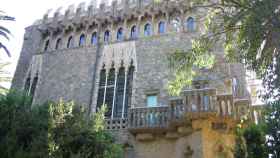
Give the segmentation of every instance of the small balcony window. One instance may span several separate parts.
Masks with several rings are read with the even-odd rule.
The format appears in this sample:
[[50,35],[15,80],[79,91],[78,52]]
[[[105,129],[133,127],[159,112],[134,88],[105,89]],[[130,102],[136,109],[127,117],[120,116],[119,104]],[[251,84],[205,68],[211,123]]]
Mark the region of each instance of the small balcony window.
[[123,29],[121,28],[119,28],[117,34],[117,41],[123,41],[124,37]]
[[105,43],[109,43],[110,37],[110,31],[108,29],[106,32],[105,30],[104,37],[104,41]]
[[187,31],[195,31],[195,22],[194,18],[190,17],[189,17],[186,22]]
[[144,36],[151,36],[152,34],[152,28],[151,24],[147,23],[144,27]]
[[98,40],[97,36],[97,32],[95,32],[92,34],[91,43],[91,44],[96,45],[97,45]]
[[84,34],[83,33],[80,37],[79,44],[79,46],[84,46],[86,42],[86,39]]
[[157,105],[157,95],[148,95],[147,98],[147,106],[150,107],[156,107]]
[[138,35],[137,34],[137,28],[135,24],[131,29],[131,36],[130,34],[131,38],[132,39],[136,39]]
[[160,23],[159,21],[158,30],[159,35],[160,34],[164,34],[165,32],[165,24],[162,20]]

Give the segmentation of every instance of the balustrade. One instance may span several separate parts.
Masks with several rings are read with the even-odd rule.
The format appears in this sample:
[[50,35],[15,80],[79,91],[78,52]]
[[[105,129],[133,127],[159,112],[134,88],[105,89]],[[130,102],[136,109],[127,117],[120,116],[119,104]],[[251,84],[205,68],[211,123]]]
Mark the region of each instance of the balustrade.
[[169,107],[150,107],[148,108],[136,108],[130,109],[129,115],[128,120],[129,118],[129,128],[132,129],[139,129],[139,128],[143,129],[148,128],[159,129],[166,128],[167,126],[168,121]]
[[239,119],[237,112],[238,110],[235,106],[233,101],[233,97],[231,94],[217,95],[216,93],[216,89],[198,89],[194,90],[187,90],[182,92],[182,97],[170,100],[170,106],[154,107],[147,107],[135,108],[129,109],[128,117],[127,119],[107,120],[107,129],[113,130],[114,129],[122,129],[127,128],[131,131],[145,131],[149,130],[153,132],[156,131],[165,131],[177,125],[180,121],[184,121],[184,117],[189,117],[193,119],[208,116],[209,113],[212,113],[219,117],[231,117],[234,119]]
[[216,108],[218,109],[216,109],[219,116],[232,116],[234,115],[235,107],[234,109],[233,99],[233,95],[231,94],[226,94],[222,95],[218,95],[217,98],[217,103],[218,101]]

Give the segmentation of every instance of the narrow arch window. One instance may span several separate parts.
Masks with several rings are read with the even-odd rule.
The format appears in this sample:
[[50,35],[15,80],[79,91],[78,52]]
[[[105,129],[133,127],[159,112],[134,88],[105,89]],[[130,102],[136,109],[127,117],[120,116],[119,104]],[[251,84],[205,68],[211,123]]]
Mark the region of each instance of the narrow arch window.
[[92,35],[91,40],[91,44],[96,45],[98,41],[97,34],[97,32],[94,32]]
[[132,89],[133,77],[133,76],[135,68],[132,64],[129,68],[127,76],[126,89],[125,105],[124,106],[124,117],[127,117],[128,110],[131,106]]
[[113,68],[111,68],[108,75],[107,81],[106,92],[106,96],[105,103],[107,106],[107,112],[105,114],[106,117],[111,117],[112,113],[113,103],[115,86],[115,69]]
[[180,30],[180,20],[177,18],[176,18],[172,20],[171,23],[172,26],[174,31],[177,32],[181,31]]
[[60,49],[61,43],[61,39],[59,38],[56,42],[56,43],[55,49],[57,49],[55,50]]
[[109,42],[110,36],[110,31],[108,29],[106,32],[105,30],[104,37],[104,42],[107,43]]
[[137,34],[137,28],[135,24],[133,27],[132,25],[131,32],[131,36],[130,34],[131,39],[136,39],[138,35]]
[[49,42],[51,41],[47,40],[45,43],[44,51],[47,51],[49,47]]
[[84,46],[86,41],[85,35],[83,33],[80,37],[79,44],[79,46]]
[[38,75],[37,73],[33,80],[30,91],[30,95],[33,97],[34,96],[37,85],[38,81]]
[[67,46],[67,48],[72,48],[74,43],[73,42],[73,37],[71,35],[68,39]]
[[186,27],[188,31],[194,31],[195,29],[195,21],[193,17],[189,17],[186,22]]
[[158,33],[161,34],[165,33],[165,28],[166,30],[165,26],[165,22],[161,21],[160,23],[159,21],[158,28]]
[[114,117],[118,118],[122,117],[123,102],[124,96],[125,79],[125,68],[123,67],[122,66],[119,70],[117,77],[116,94],[114,110]]
[[103,105],[104,97],[105,88],[106,82],[106,70],[104,69],[103,68],[100,72],[99,88],[98,91],[97,105],[97,109],[101,107]]
[[144,36],[150,36],[152,33],[152,28],[151,24],[147,23],[144,27]]
[[117,34],[117,41],[123,41],[124,37],[123,28],[119,28]]
[[31,76],[30,78],[31,74],[29,74],[25,82],[24,89],[24,91],[28,93],[29,91],[30,86],[31,82]]

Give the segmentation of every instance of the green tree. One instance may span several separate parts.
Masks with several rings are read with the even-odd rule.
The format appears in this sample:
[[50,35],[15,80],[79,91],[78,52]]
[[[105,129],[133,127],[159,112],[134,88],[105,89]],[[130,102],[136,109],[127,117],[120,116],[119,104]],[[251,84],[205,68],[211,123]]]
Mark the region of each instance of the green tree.
[[[10,40],[10,37],[8,37],[12,34],[11,33],[6,27],[2,26],[1,22],[0,24],[0,37],[4,37],[6,40]],[[15,21],[15,18],[7,15],[6,16],[5,12],[4,12],[0,10],[0,22],[3,21]],[[10,52],[6,46],[0,41],[0,49],[3,49],[9,57],[11,56]]]
[[85,111],[81,106],[76,105],[72,102],[68,103],[61,101],[57,103],[48,103],[41,105],[37,105],[31,106],[32,100],[26,93],[15,92],[11,92],[4,96],[0,96],[0,148],[1,158],[53,158],[118,158],[122,156],[122,147],[116,143],[110,133],[109,133],[104,130],[103,117],[105,108],[103,108],[88,121],[86,118]]
[[267,127],[266,132],[266,133],[268,137],[267,142],[267,146],[268,150],[272,157],[273,158],[280,158],[280,101],[277,101],[270,104],[268,111],[265,117],[265,123]]
[[279,65],[280,55],[279,51],[280,27],[280,10],[279,12],[280,1],[276,0],[220,0],[216,1],[202,0],[193,0],[193,9],[200,8],[204,9],[207,15],[202,19],[198,19],[205,21],[205,31],[198,38],[193,40],[193,47],[187,52],[176,53],[171,57],[177,64],[175,68],[176,70],[176,79],[170,83],[170,89],[174,89],[171,91],[180,91],[181,88],[189,84],[191,80],[195,77],[193,71],[198,68],[200,69],[208,67],[214,63],[212,58],[208,58],[214,50],[215,46],[222,46],[225,51],[226,58],[229,62],[234,61],[244,62],[248,68],[254,70],[258,76],[262,78],[267,91],[266,97],[273,98],[280,98],[280,74]]
[[237,158],[264,158],[268,157],[268,155],[266,147],[266,139],[265,126],[259,124],[259,125],[253,124],[255,123],[250,123],[245,129],[244,127],[242,128],[238,127],[237,129],[236,136],[236,143],[234,153],[234,157]]

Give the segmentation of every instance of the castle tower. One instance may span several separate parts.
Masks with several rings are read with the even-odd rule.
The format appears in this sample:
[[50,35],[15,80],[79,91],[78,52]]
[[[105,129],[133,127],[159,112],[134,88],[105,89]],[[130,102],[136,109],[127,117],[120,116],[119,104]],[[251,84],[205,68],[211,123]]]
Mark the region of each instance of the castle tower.
[[[249,105],[248,96],[246,92],[245,72],[242,63],[227,63],[223,57],[224,53],[222,47],[213,53],[217,58],[217,63],[212,71],[206,72],[193,81],[193,85],[184,90],[179,97],[171,97],[168,92],[167,82],[175,78],[168,65],[168,56],[177,50],[187,51],[191,46],[191,40],[199,36],[204,27],[200,19],[205,15],[205,10],[197,9],[189,9],[191,4],[187,1],[181,0],[164,1],[142,0],[122,0],[114,1],[110,5],[102,3],[98,7],[95,0],[87,6],[82,3],[76,8],[69,6],[65,13],[61,13],[59,8],[52,17],[48,12],[40,22],[26,28],[25,39],[15,75],[13,81],[12,88],[23,89],[33,96],[33,104],[42,103],[49,100],[56,101],[62,98],[66,101],[74,100],[77,104],[82,104],[93,113],[104,103],[109,107],[106,116],[106,128],[115,135],[119,142],[125,144],[125,157],[132,158],[144,158],[148,157],[175,158],[191,157],[196,158],[216,158],[220,151],[220,146],[227,144],[231,148],[234,144],[234,136],[233,129],[237,121],[246,111]],[[228,151],[222,151],[230,157],[233,155]]]

